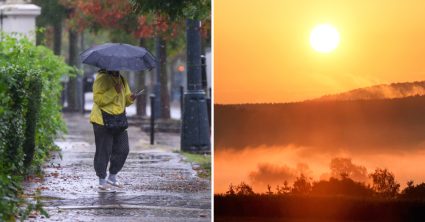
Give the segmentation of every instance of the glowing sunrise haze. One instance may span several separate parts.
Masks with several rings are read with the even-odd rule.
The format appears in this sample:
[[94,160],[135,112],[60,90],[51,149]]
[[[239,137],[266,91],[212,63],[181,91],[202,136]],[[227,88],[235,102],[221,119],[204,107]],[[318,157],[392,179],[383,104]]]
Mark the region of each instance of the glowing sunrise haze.
[[[352,1],[274,0],[267,1],[249,0],[234,0],[230,1],[218,0],[213,3],[215,8],[214,21],[214,59],[215,103],[220,104],[286,102],[300,101],[378,84],[424,80],[425,74],[425,1],[389,1],[385,0],[369,1]],[[327,53],[320,52],[321,47],[332,47],[338,39],[312,46],[312,41],[320,40],[323,33],[311,40],[313,30],[325,24],[334,28],[338,34],[340,43],[335,48]],[[326,39],[338,38],[338,37],[327,30]]]

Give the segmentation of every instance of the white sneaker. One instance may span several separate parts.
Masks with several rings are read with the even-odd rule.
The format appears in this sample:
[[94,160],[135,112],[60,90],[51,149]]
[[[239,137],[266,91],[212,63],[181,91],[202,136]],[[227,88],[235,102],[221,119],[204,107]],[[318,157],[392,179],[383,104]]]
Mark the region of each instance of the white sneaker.
[[104,184],[102,185],[98,185],[98,192],[109,192],[107,193],[113,192],[117,192],[108,184]]
[[117,181],[113,181],[108,178],[107,181],[107,183],[111,185],[116,187],[123,188],[124,185],[116,180]]

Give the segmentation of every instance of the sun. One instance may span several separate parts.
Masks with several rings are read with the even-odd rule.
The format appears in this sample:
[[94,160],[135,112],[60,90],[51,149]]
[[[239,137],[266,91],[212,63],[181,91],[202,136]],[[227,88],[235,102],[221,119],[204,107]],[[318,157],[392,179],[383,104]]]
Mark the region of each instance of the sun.
[[340,40],[340,37],[338,31],[332,25],[328,24],[322,24],[315,26],[311,33],[310,38],[310,43],[313,49],[319,52],[324,53],[328,53],[336,49],[339,44]]

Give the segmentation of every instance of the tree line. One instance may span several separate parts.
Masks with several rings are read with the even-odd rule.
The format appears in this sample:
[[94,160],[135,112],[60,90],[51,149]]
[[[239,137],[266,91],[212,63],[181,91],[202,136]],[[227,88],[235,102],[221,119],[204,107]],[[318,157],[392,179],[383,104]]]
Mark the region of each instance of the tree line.
[[400,191],[400,184],[396,181],[393,173],[384,168],[378,168],[368,175],[372,183],[357,182],[350,178],[348,174],[341,173],[338,177],[331,177],[327,180],[314,181],[303,174],[299,175],[291,185],[286,181],[274,188],[268,185],[266,192],[255,192],[249,184],[242,182],[236,185],[231,184],[225,193],[215,195],[214,200],[215,218],[224,221],[231,219],[235,221],[243,221],[245,217],[256,218],[261,218],[260,221],[270,218],[320,220],[361,220],[384,221],[423,221],[425,217],[425,183],[414,184],[412,180],[407,182],[407,186]]
[[425,134],[421,133],[425,130],[424,106],[425,96],[413,96],[404,98],[348,101],[309,101],[293,103],[275,104],[248,104],[226,105],[215,105],[214,110],[215,146],[219,149],[241,149],[245,147],[270,146],[283,146],[291,144],[299,146],[312,146],[327,149],[334,147],[354,147],[365,150],[372,148],[376,150],[382,148],[403,149],[418,145],[425,141]]
[[327,180],[314,181],[303,174],[300,174],[291,185],[285,180],[281,185],[277,185],[273,190],[271,185],[267,185],[267,191],[263,193],[256,193],[250,184],[243,182],[237,185],[230,184],[228,189],[225,193],[220,195],[229,196],[264,195],[300,195],[339,196],[362,197],[396,198],[413,197],[420,197],[415,194],[422,194],[421,198],[425,198],[425,183],[421,183],[415,186],[413,181],[408,181],[406,188],[400,192],[400,184],[396,182],[393,173],[392,173],[386,169],[377,168],[373,173],[369,174],[372,184],[368,184],[361,182],[354,181],[345,174],[341,174],[339,178],[331,177]]

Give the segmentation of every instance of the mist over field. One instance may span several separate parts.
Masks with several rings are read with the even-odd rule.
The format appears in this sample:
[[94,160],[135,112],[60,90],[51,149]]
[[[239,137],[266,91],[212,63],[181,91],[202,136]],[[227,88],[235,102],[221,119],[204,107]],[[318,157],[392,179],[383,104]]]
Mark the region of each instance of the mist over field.
[[314,100],[295,103],[273,104],[215,105],[215,193],[222,193],[226,191],[230,183],[237,184],[243,181],[252,185],[255,191],[265,191],[268,184],[274,188],[285,181],[291,184],[301,173],[315,180],[326,179],[332,176],[331,163],[339,158],[349,159],[356,174],[351,178],[368,184],[369,180],[367,175],[377,168],[386,168],[393,172],[398,182],[405,188],[407,180],[413,180],[417,183],[424,182],[425,172],[420,170],[424,167],[425,151],[425,100],[423,82],[382,85],[319,98]]
[[269,183],[274,191],[277,185],[282,185],[285,180],[290,184],[302,173],[316,181],[326,179],[332,176],[330,166],[332,161],[336,158],[343,158],[350,159],[354,167],[364,167],[366,170],[366,174],[361,174],[351,179],[358,181],[368,183],[370,182],[367,174],[371,173],[377,168],[386,168],[393,172],[397,181],[401,184],[401,189],[406,186],[407,181],[412,180],[416,183],[424,182],[425,172],[421,170],[424,166],[425,150],[416,150],[413,152],[398,151],[378,154],[365,152],[357,153],[348,149],[342,149],[329,152],[310,152],[314,148],[288,146],[286,147],[261,147],[239,150],[219,150],[215,152],[215,193],[222,193],[228,190],[229,184],[238,184],[243,181],[252,185],[255,192],[265,192]]

